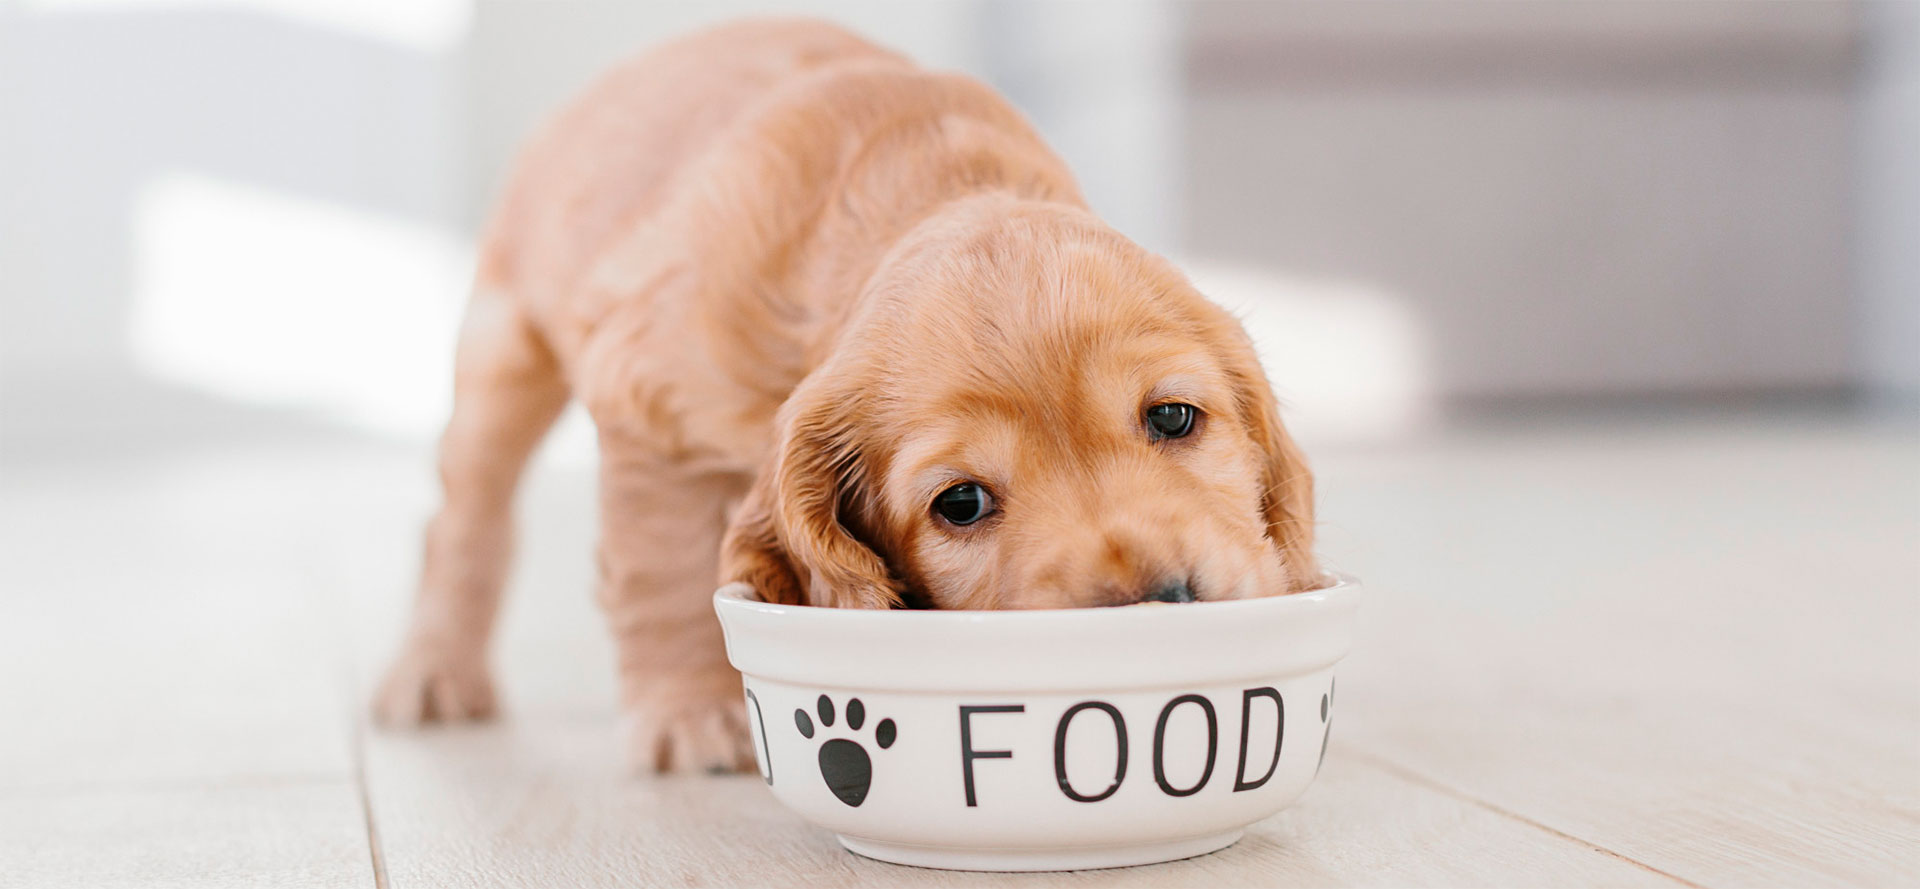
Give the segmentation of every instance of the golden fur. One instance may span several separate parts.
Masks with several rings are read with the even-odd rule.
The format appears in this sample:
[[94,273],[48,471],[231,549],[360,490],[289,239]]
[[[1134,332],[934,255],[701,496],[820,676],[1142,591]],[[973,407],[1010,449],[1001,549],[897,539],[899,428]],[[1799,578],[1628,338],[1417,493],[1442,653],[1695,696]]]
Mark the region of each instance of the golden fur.
[[[385,723],[486,717],[494,708],[485,655],[508,557],[510,500],[526,458],[570,396],[583,401],[600,431],[602,495],[599,598],[615,636],[634,765],[659,770],[750,768],[738,676],[727,664],[708,597],[719,581],[745,580],[769,600],[852,607],[1020,608],[1128,604],[1168,582],[1187,583],[1202,600],[1278,594],[1314,585],[1312,484],[1243,330],[1166,264],[1089,214],[1068,171],[1017,113],[987,87],[960,75],[933,73],[828,24],[766,21],[735,24],[688,37],[611,72],[559,115],[527,148],[488,234],[456,362],[456,406],[440,448],[445,504],[429,526],[413,629],[374,702]],[[1001,507],[990,519],[959,529],[932,516],[932,498],[960,480],[984,484]],[[1168,400],[1200,408],[1195,432],[1183,438],[1150,441],[1141,412]]]

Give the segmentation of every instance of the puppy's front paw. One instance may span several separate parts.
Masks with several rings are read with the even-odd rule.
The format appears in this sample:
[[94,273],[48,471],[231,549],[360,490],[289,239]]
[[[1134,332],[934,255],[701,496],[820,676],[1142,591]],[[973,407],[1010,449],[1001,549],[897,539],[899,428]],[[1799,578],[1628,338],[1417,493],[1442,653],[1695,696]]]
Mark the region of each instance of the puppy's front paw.
[[481,655],[450,652],[444,648],[410,641],[388,670],[375,695],[372,707],[375,722],[388,726],[413,726],[425,723],[470,721],[491,718],[496,712],[495,695],[488,670]]
[[755,765],[742,694],[736,689],[700,690],[666,689],[626,706],[623,722],[628,768],[636,775],[655,773],[704,773],[715,774],[753,770]]

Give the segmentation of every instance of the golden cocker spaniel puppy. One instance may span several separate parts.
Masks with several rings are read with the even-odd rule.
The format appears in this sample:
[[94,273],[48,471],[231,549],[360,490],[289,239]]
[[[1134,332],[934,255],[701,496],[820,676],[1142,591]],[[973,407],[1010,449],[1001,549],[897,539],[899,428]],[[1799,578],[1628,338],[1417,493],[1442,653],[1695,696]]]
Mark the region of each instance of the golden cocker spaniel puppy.
[[428,527],[419,597],[403,649],[376,696],[376,716],[395,724],[486,717],[495,708],[485,655],[508,562],[512,494],[528,456],[570,397],[581,399],[597,425],[601,456],[600,602],[614,631],[632,763],[643,771],[751,768],[739,676],[728,666],[709,596],[721,581],[747,581],[767,600],[853,608],[1049,608],[1271,596],[1316,586],[1311,475],[1286,431],[1248,336],[1169,264],[1132,243],[1089,213],[1068,170],[1003,98],[971,78],[932,71],[824,23],[756,21],[722,27],[671,43],[608,74],[546,126],[524,153],[489,230],[457,353],[455,407],[439,451],[445,503]]

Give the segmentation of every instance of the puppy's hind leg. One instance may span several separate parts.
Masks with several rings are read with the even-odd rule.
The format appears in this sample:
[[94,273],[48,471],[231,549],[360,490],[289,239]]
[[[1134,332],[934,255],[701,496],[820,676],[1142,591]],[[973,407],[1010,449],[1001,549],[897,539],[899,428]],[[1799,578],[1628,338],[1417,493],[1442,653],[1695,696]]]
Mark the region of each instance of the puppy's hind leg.
[[710,601],[718,576],[718,556],[726,508],[742,494],[747,479],[741,474],[690,465],[660,456],[629,434],[603,427],[601,435],[601,601],[617,646],[629,765],[635,772],[717,772],[753,769],[740,676],[727,662],[722,635]]
[[491,717],[496,704],[485,656],[510,559],[512,497],[528,457],[567,403],[568,389],[551,354],[538,333],[506,297],[483,289],[475,293],[463,324],[457,352],[454,408],[440,445],[439,466],[445,501],[427,527],[420,586],[405,643],[376,693],[373,705],[376,720],[390,726]]

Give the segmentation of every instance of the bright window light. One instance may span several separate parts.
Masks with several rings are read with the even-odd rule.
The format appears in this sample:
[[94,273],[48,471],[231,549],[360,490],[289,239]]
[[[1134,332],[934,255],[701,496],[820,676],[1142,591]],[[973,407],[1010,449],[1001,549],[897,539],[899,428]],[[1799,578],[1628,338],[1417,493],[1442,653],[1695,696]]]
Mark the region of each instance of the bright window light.
[[1197,288],[1241,318],[1259,351],[1265,369],[1284,406],[1289,427],[1304,440],[1327,443],[1387,439],[1415,431],[1432,417],[1435,405],[1427,331],[1405,301],[1374,288],[1351,282],[1305,280],[1263,270],[1201,263],[1187,266]]
[[448,406],[453,342],[472,267],[470,248],[455,238],[432,229],[337,205],[218,179],[176,173],[158,179],[139,193],[133,215],[135,257],[130,325],[131,350],[142,369],[160,378],[246,403],[317,410],[367,429],[411,438],[433,434],[444,421]]
[[422,52],[438,52],[452,49],[466,34],[472,17],[472,0],[19,0],[20,7],[31,14],[230,10],[262,13],[296,23],[336,30]]

